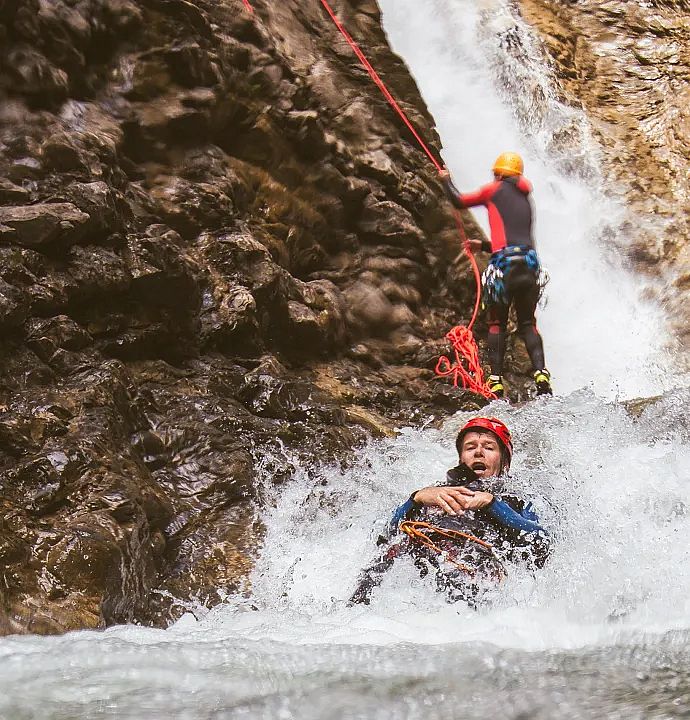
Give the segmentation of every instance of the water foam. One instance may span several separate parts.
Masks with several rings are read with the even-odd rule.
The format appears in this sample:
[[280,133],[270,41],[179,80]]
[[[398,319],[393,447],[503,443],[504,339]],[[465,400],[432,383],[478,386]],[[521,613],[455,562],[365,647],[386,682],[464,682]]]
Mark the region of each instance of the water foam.
[[329,643],[359,644],[485,642],[526,650],[581,647],[598,642],[610,642],[625,634],[687,627],[689,575],[685,570],[687,551],[682,540],[690,530],[687,483],[690,472],[690,426],[679,410],[676,423],[667,422],[674,409],[687,406],[688,394],[658,401],[636,418],[618,403],[607,403],[585,390],[566,396],[513,409],[498,401],[490,409],[512,425],[519,443],[513,470],[516,489],[533,499],[554,539],[554,551],[545,569],[536,575],[515,567],[488,607],[476,613],[463,605],[449,605],[434,590],[433,579],[421,579],[411,562],[401,559],[373,595],[370,608],[349,608],[345,604],[362,568],[377,552],[374,541],[394,508],[415,488],[438,481],[455,461],[454,434],[464,415],[449,420],[442,429],[404,430],[398,439],[373,442],[362,452],[355,466],[345,470],[329,467],[302,473],[280,494],[265,518],[268,534],[254,574],[252,602],[259,612],[240,612],[223,607],[205,622],[228,622],[243,636],[298,644]]

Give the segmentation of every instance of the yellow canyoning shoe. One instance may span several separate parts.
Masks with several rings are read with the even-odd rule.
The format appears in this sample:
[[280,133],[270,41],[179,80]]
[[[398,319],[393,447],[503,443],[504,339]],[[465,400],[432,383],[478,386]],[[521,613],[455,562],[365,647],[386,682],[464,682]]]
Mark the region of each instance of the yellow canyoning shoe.
[[489,391],[501,399],[503,397],[505,391],[502,377],[498,375],[490,375],[487,380],[487,387]]
[[549,371],[545,369],[534,371],[534,379],[537,390],[537,395],[552,395],[553,393],[551,385],[551,379]]

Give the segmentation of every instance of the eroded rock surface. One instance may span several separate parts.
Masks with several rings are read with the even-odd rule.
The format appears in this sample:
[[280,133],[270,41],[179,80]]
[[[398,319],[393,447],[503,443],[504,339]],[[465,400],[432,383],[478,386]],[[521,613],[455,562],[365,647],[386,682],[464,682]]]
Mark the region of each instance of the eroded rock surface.
[[[349,452],[368,437],[393,433],[393,427],[479,406],[482,400],[434,379],[433,368],[447,330],[471,314],[474,294],[473,276],[458,255],[458,236],[432,169],[317,3],[256,1],[256,15],[248,16],[239,0],[28,0],[0,5],[0,324],[4,332],[0,355],[0,632],[48,632],[134,621],[165,626],[187,602],[217,603],[225,592],[243,592],[260,537],[261,489],[289,479],[295,462],[348,462]],[[439,148],[430,118],[406,69],[387,46],[373,0],[341,0],[338,10],[425,137]]]

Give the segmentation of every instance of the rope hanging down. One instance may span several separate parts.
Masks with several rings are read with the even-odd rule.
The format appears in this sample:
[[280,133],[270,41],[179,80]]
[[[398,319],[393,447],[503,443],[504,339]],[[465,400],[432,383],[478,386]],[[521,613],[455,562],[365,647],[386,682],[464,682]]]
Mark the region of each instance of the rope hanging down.
[[[451,344],[455,357],[454,364],[447,356],[443,355],[438,359],[435,369],[436,374],[441,377],[452,377],[454,387],[458,386],[459,380],[463,388],[472,388],[478,376],[484,379],[477,346],[469,327],[455,326],[445,336]],[[487,391],[482,382],[481,394],[487,397],[492,394]]]
[[[436,374],[442,377],[453,375],[453,385],[457,387],[459,378],[462,382],[462,387],[488,398],[496,398],[486,387],[477,345],[472,333],[472,329],[478,313],[481,290],[481,281],[478,267],[469,246],[460,213],[454,208],[454,215],[463,248],[472,267],[476,285],[476,299],[472,317],[468,326],[455,326],[446,335],[452,345],[455,356],[454,364],[445,355],[439,358],[436,368]],[[433,154],[356,42],[350,35],[338,18],[327,0],[319,0],[340,32],[391,106],[403,121],[438,172],[442,173],[444,168]],[[242,0],[249,11],[254,12],[248,0]]]

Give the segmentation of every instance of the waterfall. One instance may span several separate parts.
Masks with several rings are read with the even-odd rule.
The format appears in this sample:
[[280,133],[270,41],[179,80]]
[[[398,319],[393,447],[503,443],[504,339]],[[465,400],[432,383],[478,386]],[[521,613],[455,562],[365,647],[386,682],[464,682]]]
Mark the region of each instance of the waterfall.
[[[688,706],[677,688],[686,688],[690,677],[690,572],[688,566],[690,443],[689,392],[670,394],[632,411],[623,398],[660,395],[673,376],[662,312],[640,298],[641,280],[625,269],[619,247],[625,244],[626,206],[606,191],[597,144],[582,113],[561,103],[537,42],[504,0],[380,0],[385,28],[393,46],[407,62],[439,127],[446,161],[462,190],[489,182],[492,159],[507,148],[522,153],[535,190],[538,248],[551,274],[548,304],[539,317],[557,395],[514,408],[498,400],[487,409],[508,423],[515,437],[514,481],[519,491],[532,499],[553,539],[552,556],[542,572],[515,569],[479,610],[448,603],[405,557],[400,559],[373,594],[370,607],[346,604],[360,571],[378,552],[374,541],[393,511],[415,488],[438,482],[455,462],[454,436],[468,414],[448,418],[442,425],[403,429],[396,438],[369,442],[350,466],[298,467],[295,477],[278,491],[266,476],[265,535],[247,597],[231,597],[216,609],[195,608],[168,630],[119,627],[52,638],[17,637],[0,640],[0,718],[348,718],[625,717],[668,717]],[[485,211],[478,209],[475,216],[486,227]]]
[[[444,148],[444,159],[459,189],[467,191],[491,181],[491,164],[500,152],[513,149],[525,157],[525,174],[534,185],[537,247],[551,278],[546,292],[547,306],[538,316],[538,324],[544,338],[547,364],[551,370],[557,392],[567,393],[586,385],[606,397],[630,397],[650,395],[672,386],[664,317],[658,307],[641,299],[641,279],[624,269],[625,233],[631,232],[623,203],[611,192],[607,192],[596,144],[583,113],[560,102],[542,50],[507,0],[381,0],[384,25],[393,49],[405,59],[437,124]],[[487,210],[479,208],[472,211],[482,227],[488,231]]]

